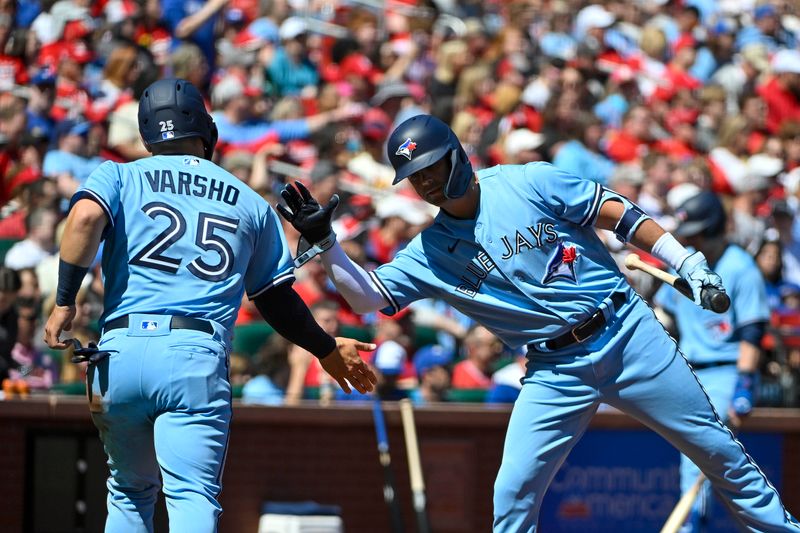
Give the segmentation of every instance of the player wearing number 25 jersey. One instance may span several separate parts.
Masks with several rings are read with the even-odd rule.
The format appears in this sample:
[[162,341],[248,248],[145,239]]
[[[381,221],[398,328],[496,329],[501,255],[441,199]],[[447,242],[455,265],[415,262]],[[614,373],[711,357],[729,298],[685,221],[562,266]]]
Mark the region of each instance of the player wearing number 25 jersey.
[[184,80],[160,80],[144,91],[139,110],[139,126],[143,141],[153,157],[124,164],[108,162],[96,169],[74,196],[62,241],[56,306],[45,328],[46,341],[53,348],[64,349],[68,343],[58,338],[75,316],[75,296],[102,239],[106,240],[102,260],[104,283],[104,309],[100,344],[74,352],[87,361],[87,394],[93,419],[103,442],[109,463],[107,532],[152,531],[154,505],[162,480],[171,531],[215,532],[221,509],[218,499],[231,415],[231,393],[227,362],[233,324],[244,292],[278,333],[321,358],[321,365],[349,393],[348,383],[363,393],[372,389],[375,378],[357,352],[375,346],[347,339],[333,339],[321,329],[292,287],[293,265],[277,216],[265,201],[243,183],[210,161],[216,141],[216,129],[196,88]]
[[104,163],[90,177],[75,198],[89,197],[100,203],[115,227],[109,229],[103,254],[103,272],[126,273],[106,277],[104,323],[132,313],[168,313],[206,318],[218,322],[221,338],[228,339],[244,289],[251,298],[276,285],[293,279],[293,263],[277,216],[264,200],[234,176],[207,160],[192,156],[160,155],[126,164]]

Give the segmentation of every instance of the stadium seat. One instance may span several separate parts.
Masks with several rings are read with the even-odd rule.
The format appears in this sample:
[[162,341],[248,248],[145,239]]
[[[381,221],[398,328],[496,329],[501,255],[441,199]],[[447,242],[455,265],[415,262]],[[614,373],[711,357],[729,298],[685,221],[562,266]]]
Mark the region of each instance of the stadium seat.
[[20,241],[16,239],[0,239],[0,264],[3,264],[5,256],[8,250],[16,243]]
[[445,392],[445,400],[449,402],[478,403],[484,402],[489,391],[485,389],[475,389],[451,389]]
[[372,328],[365,326],[358,326],[341,324],[339,330],[339,336],[351,338],[364,342],[371,342],[375,336]]
[[236,326],[234,327],[232,345],[233,352],[241,355],[249,359],[254,358],[260,348],[269,338],[274,332],[273,328],[264,322],[259,321],[248,324]]

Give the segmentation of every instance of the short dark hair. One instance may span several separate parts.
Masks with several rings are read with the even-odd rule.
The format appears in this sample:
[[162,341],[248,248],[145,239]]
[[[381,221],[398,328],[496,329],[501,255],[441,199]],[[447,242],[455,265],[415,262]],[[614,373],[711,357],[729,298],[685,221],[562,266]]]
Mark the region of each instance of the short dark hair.
[[0,292],[17,292],[21,287],[21,282],[19,274],[16,270],[6,267],[0,267]]

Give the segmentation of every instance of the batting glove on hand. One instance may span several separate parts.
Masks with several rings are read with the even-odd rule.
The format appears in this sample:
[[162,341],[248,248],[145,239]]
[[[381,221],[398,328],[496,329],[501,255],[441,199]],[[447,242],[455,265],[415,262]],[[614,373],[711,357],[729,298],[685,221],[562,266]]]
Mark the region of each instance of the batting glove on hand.
[[295,262],[296,268],[301,266],[317,255],[331,248],[336,241],[336,236],[331,227],[333,214],[339,202],[339,196],[334,193],[326,207],[321,206],[302,183],[295,181],[294,186],[287,184],[280,193],[289,208],[277,203],[276,209],[301,235]]
[[332,231],[331,225],[333,215],[339,203],[339,196],[334,194],[326,207],[322,207],[301,182],[297,181],[293,184],[287,184],[280,193],[289,209],[279,203],[276,207],[279,213],[304,237],[313,245],[327,238]]
[[740,416],[748,415],[752,410],[755,398],[755,392],[758,375],[753,372],[739,372],[732,400],[732,408],[735,413]]
[[704,291],[707,289],[715,289],[718,291],[725,292],[721,278],[714,272],[710,269],[704,256],[701,252],[694,252],[683,261],[678,270],[680,277],[687,281],[691,287],[694,302],[698,305],[706,309],[711,309],[709,298],[704,298]]

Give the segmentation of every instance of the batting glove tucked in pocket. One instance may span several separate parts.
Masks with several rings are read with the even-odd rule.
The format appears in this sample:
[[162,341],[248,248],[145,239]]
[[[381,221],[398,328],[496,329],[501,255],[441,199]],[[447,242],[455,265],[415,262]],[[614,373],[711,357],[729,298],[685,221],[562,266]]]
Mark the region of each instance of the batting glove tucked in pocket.
[[689,283],[692,289],[693,300],[698,305],[706,309],[711,309],[708,298],[704,298],[704,291],[708,289],[713,289],[723,292],[725,291],[720,276],[711,270],[708,265],[707,260],[701,252],[694,252],[683,261],[678,270],[678,274]]

